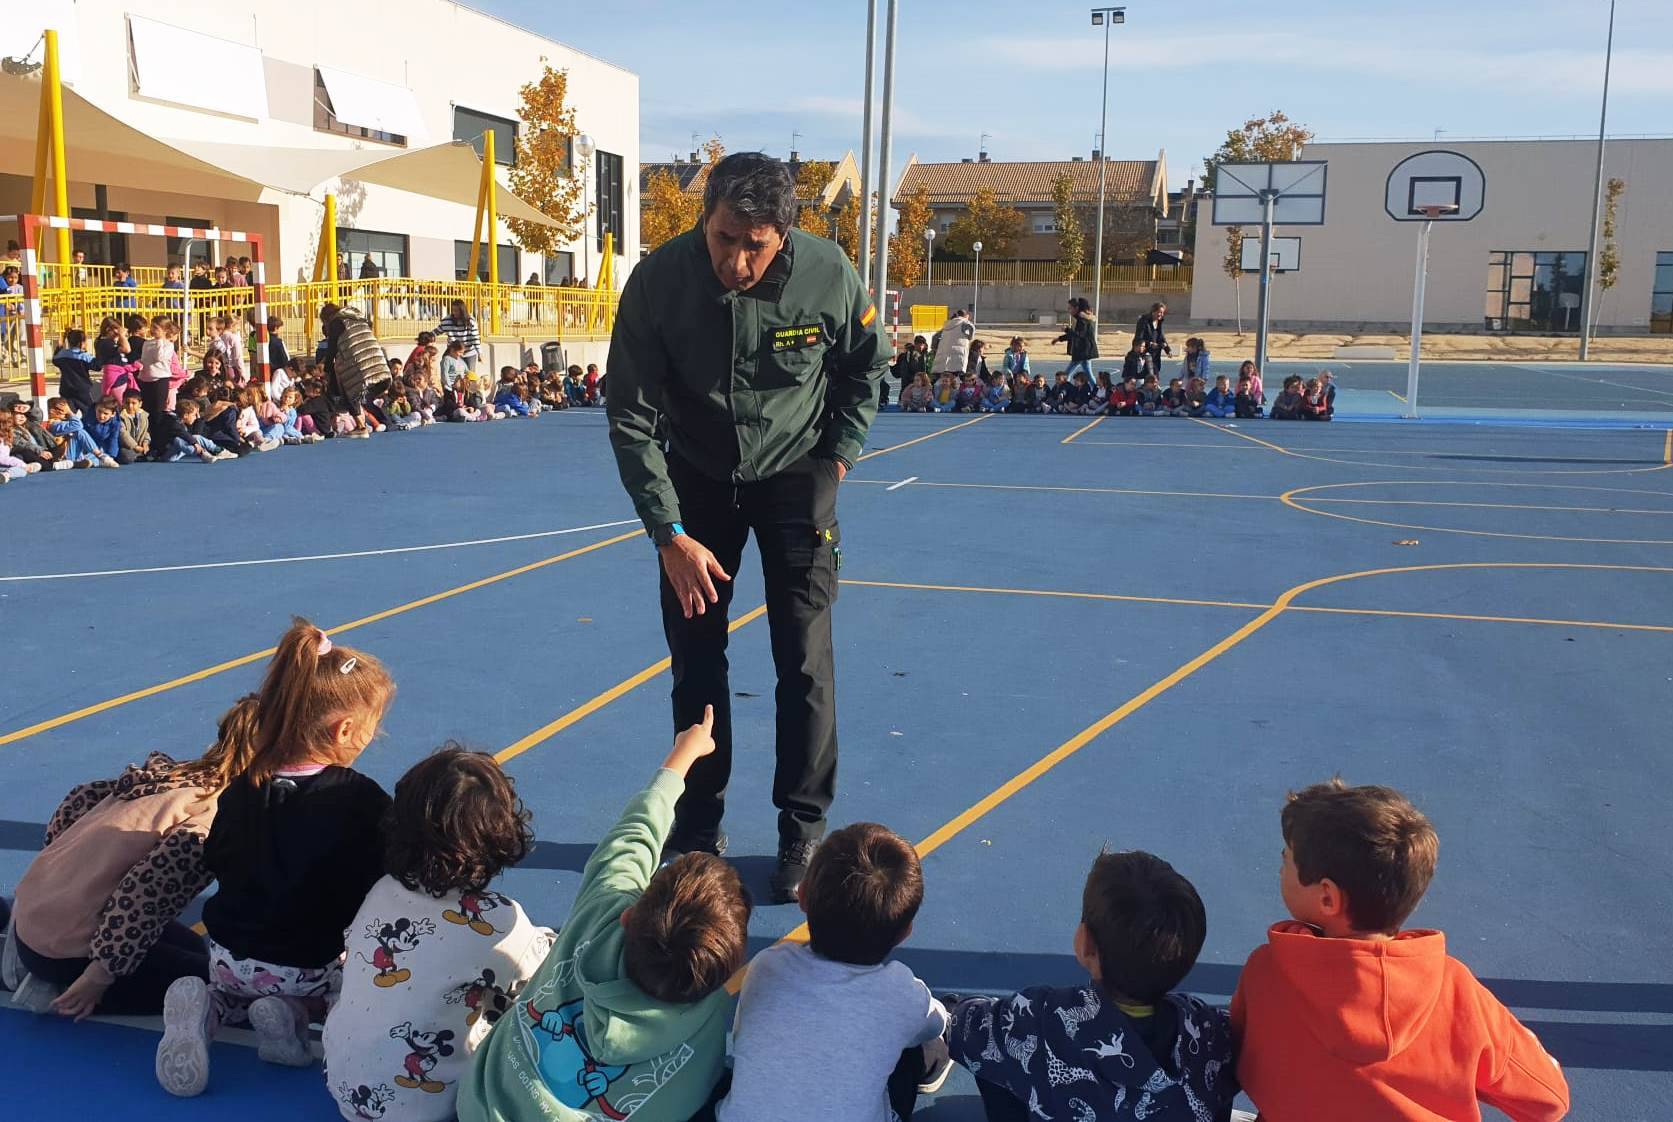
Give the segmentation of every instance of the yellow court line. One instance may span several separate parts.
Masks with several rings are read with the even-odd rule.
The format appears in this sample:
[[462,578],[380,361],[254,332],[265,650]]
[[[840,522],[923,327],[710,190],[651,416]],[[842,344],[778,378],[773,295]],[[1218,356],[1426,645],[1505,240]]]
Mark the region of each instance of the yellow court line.
[[1248,441],[1284,455],[1299,458],[1312,458],[1234,429],[1213,424],[1208,421],[1198,418],[1188,418],[1193,422],[1223,433]]
[[1396,399],[1402,403],[1407,403],[1408,400],[1406,396],[1391,389],[1386,391],[1387,392]]
[[1270,604],[1245,602],[1158,597],[1087,592],[932,584],[846,579],[839,583],[848,586],[905,590],[1019,595],[1032,597],[1082,599],[1117,602],[1233,608],[1259,611],[1269,608]]
[[[88,717],[259,661],[273,654],[275,648],[269,647],[195,672],[94,704],[0,736],[0,746],[16,742]],[[635,530],[483,578],[327,629],[327,635],[336,635],[400,615],[640,536],[642,532]]]
[[[672,659],[665,657],[520,739],[496,754],[495,759],[502,764],[520,755],[656,677],[670,668]],[[728,623],[728,632],[734,632],[766,614],[767,606],[763,604]]]
[[858,457],[857,462],[862,462],[881,455],[893,452],[927,441],[990,419],[996,414],[983,414],[975,418],[898,444],[867,452]]
[[1066,445],[1071,443],[1080,436],[1101,424],[1107,419],[1107,415],[1099,416],[1091,422],[1078,429],[1067,437],[1060,441],[1060,443]]
[[1669,429],[1666,433],[1664,443],[1664,451],[1663,458],[1664,466],[1673,467],[1673,429]]

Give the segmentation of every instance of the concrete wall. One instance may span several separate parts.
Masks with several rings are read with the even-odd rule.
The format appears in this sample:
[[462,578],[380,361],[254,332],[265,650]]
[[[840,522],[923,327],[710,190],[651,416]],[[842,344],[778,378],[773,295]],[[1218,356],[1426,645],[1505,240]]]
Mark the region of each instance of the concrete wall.
[[[1091,297],[1090,291],[1049,285],[991,285],[983,283],[976,309],[980,324],[1036,323],[1039,315],[1052,316],[1051,322],[1068,321],[1067,302],[1071,295]],[[1100,312],[1102,323],[1132,325],[1156,300],[1168,304],[1171,317],[1181,320],[1191,317],[1192,298],[1187,294],[1137,294],[1103,293]],[[904,290],[900,303],[902,325],[910,325],[910,308],[913,304],[946,305],[950,309],[971,308],[974,291],[970,284],[954,286],[917,286]]]
[[[1280,228],[1278,233],[1302,238],[1302,268],[1274,279],[1273,324],[1277,327],[1324,327],[1404,330],[1409,325],[1418,223],[1392,221],[1384,211],[1386,180],[1396,163],[1413,153],[1435,148],[1459,151],[1481,165],[1487,181],[1484,211],[1471,222],[1435,225],[1430,252],[1424,323],[1439,329],[1483,331],[1489,254],[1493,251],[1586,251],[1596,151],[1592,141],[1309,144],[1299,158],[1329,161],[1326,225]],[[1664,187],[1673,177],[1673,140],[1619,140],[1606,145],[1605,175],[1626,181],[1618,215],[1619,281],[1602,303],[1600,327],[1614,332],[1648,331],[1655,252],[1673,250],[1673,196]],[[1234,282],[1217,266],[1225,257],[1225,228],[1211,225],[1207,199],[1197,227],[1193,320],[1200,324],[1231,323],[1236,311]],[[1254,322],[1258,277],[1248,273],[1241,282],[1245,326]],[[1258,227],[1245,227],[1246,233],[1258,237]]]
[[[312,67],[322,64],[413,89],[429,136],[410,140],[412,148],[452,140],[454,105],[515,119],[521,85],[539,78],[543,61],[569,72],[568,102],[599,149],[623,157],[623,231],[618,232],[616,271],[618,284],[639,258],[639,94],[636,74],[448,0],[291,0],[280,7],[255,0],[81,0],[73,5],[47,0],[44,7],[7,15],[59,27],[66,74],[78,92],[118,118],[157,137],[275,148],[384,149],[395,155],[404,149],[312,129]],[[159,221],[168,215],[189,216],[277,236],[270,248],[269,277],[286,282],[311,274],[325,190],[337,188],[342,226],[409,235],[409,272],[438,279],[453,277],[453,241],[470,239],[475,208],[384,187],[334,184],[316,190],[311,200],[267,190],[258,206],[185,195],[166,195],[123,183],[121,168],[70,167],[72,206],[92,206],[92,182],[110,182],[109,205],[138,221]],[[257,81],[267,84],[270,116],[258,121],[145,99],[131,92],[128,12],[259,48],[263,54],[262,74],[228,74],[211,59],[182,59],[180,65],[200,69],[206,83]],[[163,264],[163,239],[130,238],[130,255],[136,264]],[[580,273],[584,252],[591,254],[589,276],[598,274],[598,252],[577,242],[569,245]],[[541,266],[538,255],[521,254],[519,280]],[[30,176],[27,159],[0,172]],[[503,224],[497,241],[516,244]]]

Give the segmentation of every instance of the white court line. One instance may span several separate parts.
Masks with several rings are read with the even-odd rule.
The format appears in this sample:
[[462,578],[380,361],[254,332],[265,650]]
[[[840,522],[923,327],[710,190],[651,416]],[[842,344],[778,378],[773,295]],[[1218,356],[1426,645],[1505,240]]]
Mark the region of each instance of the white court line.
[[887,487],[886,490],[890,492],[895,491],[918,480],[919,477],[913,476],[899,481]]
[[569,528],[506,536],[413,546],[324,554],[295,556],[94,571],[0,576],[0,582],[20,582],[144,574],[255,566],[392,555],[442,550],[538,539],[638,524],[638,518]]
[[1650,393],[1662,397],[1673,398],[1673,392],[1640,386],[1635,386],[1603,378],[1585,377],[1517,362],[1519,368],[1571,381],[1586,383],[1607,385],[1639,393]]

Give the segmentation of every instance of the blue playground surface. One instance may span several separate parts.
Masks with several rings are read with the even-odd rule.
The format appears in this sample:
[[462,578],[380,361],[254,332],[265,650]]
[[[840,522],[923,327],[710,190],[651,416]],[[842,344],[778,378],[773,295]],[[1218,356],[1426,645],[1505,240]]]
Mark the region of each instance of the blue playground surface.
[[[1578,1119],[1664,1118],[1673,1099],[1673,827],[1666,715],[1673,692],[1673,438],[1666,423],[1644,429],[1393,423],[1320,424],[884,414],[842,494],[844,581],[836,616],[842,767],[833,824],[876,819],[921,842],[928,899],[901,956],[936,990],[990,990],[1079,978],[1070,945],[1085,869],[1101,846],[1153,849],[1195,882],[1209,911],[1209,939],[1187,988],[1223,1002],[1268,924],[1280,918],[1278,813],[1286,791],[1333,775],[1400,786],[1433,818],[1442,840],[1440,872],[1411,925],[1445,929],[1451,949],[1534,1029],[1567,1069]],[[190,757],[210,740],[218,713],[258,681],[269,646],[298,612],[387,661],[401,687],[384,732],[359,765],[387,786],[444,738],[499,751],[533,813],[540,846],[505,884],[538,921],[562,923],[589,849],[669,745],[666,657],[654,593],[657,563],[619,486],[598,409],[505,424],[437,427],[208,465],[148,465],[35,478],[0,490],[11,546],[0,561],[0,612],[11,650],[0,691],[0,891],[16,883],[64,791],[156,749]],[[236,1043],[218,1044],[209,1092],[174,1101],[154,1085],[150,1026],[66,1023],[0,1008],[0,1048],[14,1074],[11,1117],[335,1119],[320,1073],[269,1068]],[[737,756],[727,825],[744,878],[763,891],[776,841],[770,788],[773,682],[757,560],[747,553],[736,600],[732,657]],[[960,1072],[917,1116],[932,1122],[969,1122],[982,1116],[970,1079]],[[795,908],[760,906],[751,925],[761,947],[798,927]],[[1382,391],[1391,370],[1328,361],[1347,391]],[[1660,372],[1621,400],[1673,399],[1673,375]],[[1449,378],[1426,367],[1437,405]]]

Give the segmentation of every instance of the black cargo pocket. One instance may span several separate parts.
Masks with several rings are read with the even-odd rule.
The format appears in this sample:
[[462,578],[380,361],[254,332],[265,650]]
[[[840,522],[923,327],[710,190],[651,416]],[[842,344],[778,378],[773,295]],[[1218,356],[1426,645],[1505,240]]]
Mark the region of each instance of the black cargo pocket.
[[785,588],[799,607],[815,611],[829,609],[838,596],[838,571],[840,560],[840,527],[833,522],[826,527],[793,529],[786,527],[779,532],[774,563],[781,567]]

